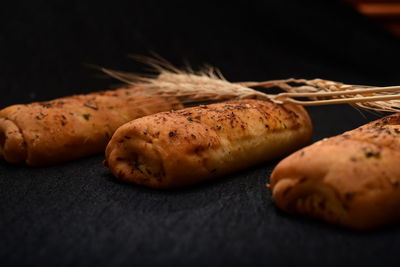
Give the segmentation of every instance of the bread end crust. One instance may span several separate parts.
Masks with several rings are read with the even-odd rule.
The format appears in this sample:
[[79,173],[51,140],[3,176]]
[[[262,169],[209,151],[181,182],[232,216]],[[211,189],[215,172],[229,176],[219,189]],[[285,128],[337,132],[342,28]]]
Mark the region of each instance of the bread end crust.
[[0,158],[4,158],[7,162],[14,163],[21,163],[25,162],[27,156],[26,145],[21,131],[16,124],[12,121],[5,118],[0,118]]

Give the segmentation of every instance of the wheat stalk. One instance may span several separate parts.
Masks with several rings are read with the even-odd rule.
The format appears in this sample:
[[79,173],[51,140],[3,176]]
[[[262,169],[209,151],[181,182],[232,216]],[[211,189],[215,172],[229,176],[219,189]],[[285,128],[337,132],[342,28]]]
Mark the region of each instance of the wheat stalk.
[[[265,88],[278,87],[288,92],[282,93],[272,96],[275,103],[292,103],[307,106],[327,105],[336,104],[350,104],[356,107],[377,111],[383,111],[396,112],[400,111],[400,86],[377,87],[362,85],[349,85],[338,82],[320,79],[307,80],[303,79],[291,79],[273,81],[259,82],[242,82],[241,84],[245,86]],[[292,99],[296,97],[307,97],[313,101],[301,101]],[[284,99],[280,102],[278,99]],[[297,85],[289,85],[293,83]]]
[[[244,82],[232,83],[226,80],[218,69],[208,66],[199,71],[177,69],[166,61],[159,57],[155,58],[140,57],[136,56],[135,59],[144,62],[157,72],[155,75],[142,75],[102,68],[105,73],[128,84],[142,87],[145,94],[167,97],[175,97],[183,103],[214,102],[236,99],[257,99],[268,100],[279,104],[292,103],[307,106],[339,104],[347,103],[356,107],[377,111],[385,111],[396,112],[400,111],[400,86],[378,87],[359,85],[349,85],[338,82],[320,79],[293,79],[275,80],[260,82]],[[277,94],[269,94],[253,89],[255,87],[265,89],[277,87],[287,92]],[[298,97],[312,99],[309,101],[297,100]]]
[[176,73],[164,69],[155,77],[149,77],[102,68],[102,70],[109,75],[119,80],[134,86],[140,86],[144,93],[153,94],[168,97],[175,97],[179,99],[184,103],[191,103],[203,101],[210,101],[214,102],[235,99],[270,99],[274,95],[269,95],[241,85],[229,82],[219,76],[211,69],[206,70],[196,73],[182,72]]

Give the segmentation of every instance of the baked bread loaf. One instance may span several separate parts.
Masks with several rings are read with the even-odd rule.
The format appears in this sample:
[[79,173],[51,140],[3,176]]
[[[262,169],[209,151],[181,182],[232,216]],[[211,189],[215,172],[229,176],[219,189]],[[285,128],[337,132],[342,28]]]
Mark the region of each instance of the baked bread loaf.
[[159,113],[137,119],[123,125],[116,131],[106,149],[106,164],[110,169],[114,176],[121,180],[156,188],[172,188],[185,186],[216,178],[256,164],[277,158],[296,150],[310,142],[312,133],[312,127],[310,119],[304,108],[292,104],[280,105],[265,101],[257,100],[240,100],[188,108],[177,111]]
[[127,88],[84,95],[77,95],[58,99],[47,102],[34,103],[25,105],[13,105],[0,110],[0,157],[11,163],[25,163],[32,166],[48,165],[62,162],[86,156],[103,151],[115,130],[123,124],[131,120],[150,114],[182,107],[181,105],[162,98],[140,94],[141,88]]
[[400,221],[400,113],[398,113],[367,124],[356,129],[335,137],[325,139],[298,151],[281,161],[274,170],[270,179],[270,185],[275,203],[281,209],[287,212],[301,214],[321,219],[327,222],[355,229],[370,229]]

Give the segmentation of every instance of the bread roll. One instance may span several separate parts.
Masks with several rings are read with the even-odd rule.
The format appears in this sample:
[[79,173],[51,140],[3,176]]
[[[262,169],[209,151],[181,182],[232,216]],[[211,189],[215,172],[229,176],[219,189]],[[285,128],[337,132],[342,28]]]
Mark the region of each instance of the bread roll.
[[133,119],[149,114],[181,107],[159,97],[143,96],[140,92],[140,88],[126,88],[117,90],[67,97],[45,102],[34,103],[25,105],[13,105],[0,110],[0,157],[11,163],[25,163],[33,166],[48,165],[58,163],[104,151],[107,143],[116,129],[123,124]]
[[400,221],[400,114],[394,114],[338,136],[320,141],[293,154],[283,160],[277,165],[270,178],[270,185],[275,203],[278,207],[287,212],[301,214],[321,219],[327,222],[361,230],[374,228]]
[[178,111],[164,112],[144,117],[125,124],[116,131],[106,149],[106,164],[117,179],[156,188],[172,188],[185,186],[216,178],[241,169],[282,156],[299,148],[310,142],[312,131],[311,121],[307,113],[302,107],[294,105],[279,105],[264,101],[256,100],[241,100],[189,108]]

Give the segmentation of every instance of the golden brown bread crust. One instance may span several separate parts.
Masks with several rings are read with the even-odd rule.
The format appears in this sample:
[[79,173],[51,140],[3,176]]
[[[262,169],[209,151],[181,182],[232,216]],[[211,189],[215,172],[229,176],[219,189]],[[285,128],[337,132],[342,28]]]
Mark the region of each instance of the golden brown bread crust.
[[107,91],[85,95],[77,95],[58,99],[47,102],[34,103],[25,105],[13,105],[0,110],[0,157],[11,163],[25,163],[32,166],[48,165],[58,163],[104,151],[107,143],[116,129],[121,125],[133,119],[154,113],[182,107],[159,97],[140,96],[140,88],[124,88],[119,90]]
[[241,100],[183,109],[179,111],[165,112],[144,117],[125,124],[116,131],[106,149],[106,163],[112,172],[118,179],[157,188],[171,188],[185,186],[222,176],[240,169],[282,156],[303,146],[310,142],[312,131],[311,121],[307,113],[302,107],[293,105],[277,105],[270,102],[255,100]]
[[296,152],[283,160],[277,165],[270,178],[270,186],[276,205],[285,211],[292,213],[297,213],[318,218],[328,222],[356,229],[370,229],[400,221],[400,113],[398,113],[370,123],[341,135],[320,141]]

